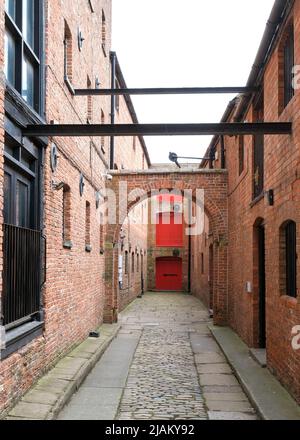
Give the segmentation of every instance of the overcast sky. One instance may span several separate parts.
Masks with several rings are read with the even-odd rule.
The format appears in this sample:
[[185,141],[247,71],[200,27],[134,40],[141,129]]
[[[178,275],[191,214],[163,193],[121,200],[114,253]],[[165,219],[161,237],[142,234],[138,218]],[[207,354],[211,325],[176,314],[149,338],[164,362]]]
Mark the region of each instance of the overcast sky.
[[[246,84],[265,26],[275,0],[113,0],[113,48],[117,53],[128,87],[191,87],[214,86],[238,86]],[[229,101],[235,95],[210,95],[178,96],[134,96],[133,101],[140,123],[184,123],[219,122]],[[203,156],[211,137],[145,137],[152,162],[168,162],[168,155],[171,150],[182,156]]]

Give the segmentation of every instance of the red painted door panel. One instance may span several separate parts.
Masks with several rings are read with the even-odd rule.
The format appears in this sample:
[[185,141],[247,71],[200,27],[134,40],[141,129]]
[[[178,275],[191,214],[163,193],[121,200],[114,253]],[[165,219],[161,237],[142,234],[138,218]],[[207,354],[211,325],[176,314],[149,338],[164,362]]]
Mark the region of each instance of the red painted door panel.
[[183,218],[182,213],[167,212],[165,213],[160,213],[158,216],[158,221],[156,227],[156,245],[159,247],[183,247]]
[[156,261],[156,290],[163,291],[182,291],[182,260],[179,258],[158,258]]

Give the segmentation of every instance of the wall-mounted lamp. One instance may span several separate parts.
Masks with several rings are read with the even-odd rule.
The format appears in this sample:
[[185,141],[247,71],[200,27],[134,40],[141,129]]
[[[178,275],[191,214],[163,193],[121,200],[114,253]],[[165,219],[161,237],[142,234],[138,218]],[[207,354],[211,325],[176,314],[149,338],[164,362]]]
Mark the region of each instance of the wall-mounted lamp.
[[58,183],[57,183],[53,181],[52,182],[52,189],[58,191],[64,188],[65,184],[66,183],[62,181]]
[[102,178],[110,181],[114,178],[113,177],[111,174],[107,173],[101,173]]
[[80,29],[78,27],[78,45],[79,51],[81,51],[83,46],[83,43],[85,39],[83,36],[83,35]]
[[275,190],[271,189],[266,192],[268,200],[269,206],[274,206],[274,191]]
[[101,83],[98,76],[96,76],[95,79],[95,88],[98,89],[100,88],[101,84]]

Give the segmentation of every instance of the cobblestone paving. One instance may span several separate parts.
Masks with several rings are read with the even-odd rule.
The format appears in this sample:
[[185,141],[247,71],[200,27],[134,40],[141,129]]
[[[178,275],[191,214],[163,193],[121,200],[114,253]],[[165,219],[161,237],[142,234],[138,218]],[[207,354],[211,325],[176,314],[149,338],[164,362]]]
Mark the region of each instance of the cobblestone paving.
[[124,393],[120,408],[119,419],[163,419],[167,420],[176,419],[206,419],[207,417],[199,384],[188,334],[184,333],[174,333],[169,327],[160,329],[145,329],[142,336],[131,367],[126,389]]
[[130,368],[126,386],[123,393],[116,419],[123,420],[156,420],[231,419],[235,420],[242,419],[253,420],[257,418],[253,409],[217,345],[213,339],[207,326],[210,322],[206,311],[201,303],[192,296],[180,294],[147,294],[140,300],[135,301],[121,316],[122,332],[141,332],[141,337]]

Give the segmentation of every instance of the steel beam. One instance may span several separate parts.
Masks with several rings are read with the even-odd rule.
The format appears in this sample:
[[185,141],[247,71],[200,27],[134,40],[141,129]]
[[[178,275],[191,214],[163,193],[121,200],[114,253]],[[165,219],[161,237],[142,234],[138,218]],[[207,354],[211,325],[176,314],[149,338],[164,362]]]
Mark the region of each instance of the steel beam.
[[53,136],[65,137],[106,136],[118,137],[119,136],[182,136],[205,135],[253,135],[257,134],[274,135],[290,135],[292,132],[292,123],[288,122],[267,122],[263,123],[219,123],[185,124],[118,124],[114,125],[102,124],[90,124],[84,125],[80,124],[34,125],[29,125],[21,130],[24,136],[34,137]]
[[124,95],[171,95],[206,94],[230,94],[237,93],[250,94],[259,90],[257,87],[190,87],[188,88],[131,88],[121,89],[123,88],[115,89],[74,89],[75,96],[101,96]]

